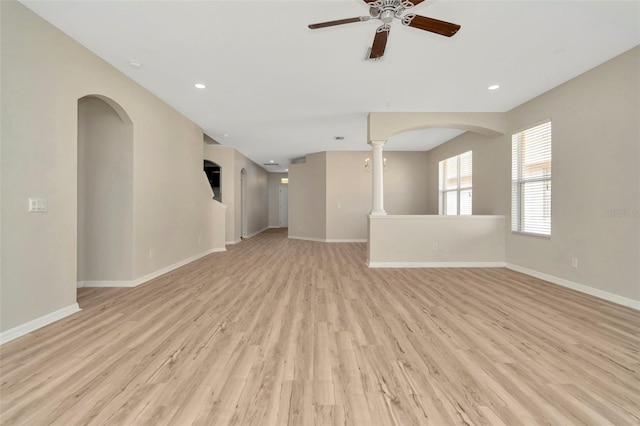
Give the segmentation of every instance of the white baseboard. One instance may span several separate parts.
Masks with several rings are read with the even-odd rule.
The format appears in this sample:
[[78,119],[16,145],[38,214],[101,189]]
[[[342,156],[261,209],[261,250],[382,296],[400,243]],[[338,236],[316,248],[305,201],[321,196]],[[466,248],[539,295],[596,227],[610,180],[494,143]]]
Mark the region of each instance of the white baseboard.
[[242,237],[244,239],[249,239],[269,229],[268,225],[267,227],[265,227],[260,230],[246,236]]
[[226,248],[216,248],[208,250],[204,252],[183,260],[151,273],[130,281],[79,281],[77,284],[78,288],[101,288],[116,287],[127,288],[134,287],[158,277],[187,264],[213,253],[226,251]]
[[369,268],[488,268],[505,267],[505,262],[445,262],[447,261],[439,262],[369,262],[367,264]]
[[308,237],[303,237],[291,235],[288,235],[288,238],[291,239],[302,240],[306,241],[319,242],[325,242],[325,239],[312,238]]
[[236,244],[240,242],[240,240],[238,241],[230,240],[232,241],[227,241],[226,240],[225,245],[232,245]]
[[77,281],[77,288],[97,288],[118,287],[132,287],[131,281]]
[[513,264],[507,263],[506,266],[509,269],[565,287],[618,304],[634,309],[640,310],[640,301],[628,298],[598,289],[557,277],[533,270]]
[[131,281],[132,285],[128,287],[135,287],[146,282],[165,274],[194,261],[213,253],[226,251],[226,248],[214,248],[206,251],[183,260],[148,274]]
[[133,287],[132,281],[81,281],[77,283],[77,288],[98,288],[119,287]]
[[28,322],[0,333],[0,345],[15,339],[52,323],[75,313],[81,310],[78,304],[75,303],[64,308],[60,309]]
[[289,235],[288,238],[291,239],[301,240],[308,241],[316,242],[331,243],[365,243],[369,240],[365,239],[325,239],[306,237],[297,236]]

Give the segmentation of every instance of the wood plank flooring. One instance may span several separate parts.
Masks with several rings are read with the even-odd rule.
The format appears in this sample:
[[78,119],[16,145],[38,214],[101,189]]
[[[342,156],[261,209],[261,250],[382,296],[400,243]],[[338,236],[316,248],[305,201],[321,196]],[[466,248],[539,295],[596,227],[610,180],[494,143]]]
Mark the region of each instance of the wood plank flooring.
[[287,239],[285,232],[274,229],[229,248],[228,252],[213,254],[134,289],[79,289],[81,312],[0,347],[0,424],[5,425],[394,425],[504,425],[537,424],[640,425],[640,313],[505,269],[368,269],[364,264],[366,245],[357,243],[327,244]]

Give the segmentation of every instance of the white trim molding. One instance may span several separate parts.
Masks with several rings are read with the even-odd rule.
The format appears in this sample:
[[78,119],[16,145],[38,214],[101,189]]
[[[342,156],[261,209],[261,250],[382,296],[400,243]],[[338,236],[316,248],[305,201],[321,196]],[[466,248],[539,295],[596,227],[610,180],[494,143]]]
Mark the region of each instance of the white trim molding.
[[83,288],[99,288],[120,287],[134,287],[133,281],[84,281],[82,287]]
[[567,280],[523,267],[515,264],[507,263],[506,268],[518,272],[574,290],[611,302],[631,308],[636,310],[640,310],[640,301],[628,298],[605,291]]
[[496,268],[505,267],[505,262],[449,262],[443,261],[445,262],[367,262],[368,268]]
[[327,240],[323,239],[307,237],[296,236],[292,235],[288,235],[288,238],[291,239],[308,241],[317,242],[324,242]]
[[269,229],[268,225],[267,227],[265,227],[260,230],[246,236],[242,237],[244,239],[249,239]]
[[77,281],[77,288],[97,288],[118,287],[132,287],[131,281]]
[[129,288],[134,287],[158,277],[185,265],[213,253],[221,252],[225,252],[227,248],[214,248],[163,268],[133,280],[129,281],[78,281],[78,288],[101,288],[114,287]]
[[369,240],[365,239],[322,239],[318,238],[304,237],[289,235],[288,238],[291,239],[309,241],[315,242],[330,243],[365,243]]
[[64,308],[60,309],[28,322],[0,333],[0,345],[8,342],[22,336],[41,328],[75,313],[79,312],[81,310],[77,302]]
[[213,253],[226,251],[226,248],[214,248],[206,251],[183,260],[151,273],[148,274],[131,281],[132,285],[127,287],[135,287],[160,276],[172,271],[194,261]]

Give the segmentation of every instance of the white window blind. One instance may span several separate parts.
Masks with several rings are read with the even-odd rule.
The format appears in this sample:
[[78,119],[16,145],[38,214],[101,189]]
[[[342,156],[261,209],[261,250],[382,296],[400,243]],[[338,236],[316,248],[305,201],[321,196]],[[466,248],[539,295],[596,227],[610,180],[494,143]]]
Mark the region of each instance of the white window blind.
[[439,206],[440,214],[449,215],[472,215],[472,150],[439,162]]
[[552,140],[551,121],[549,121],[512,135],[512,231],[543,235],[551,235],[551,146]]

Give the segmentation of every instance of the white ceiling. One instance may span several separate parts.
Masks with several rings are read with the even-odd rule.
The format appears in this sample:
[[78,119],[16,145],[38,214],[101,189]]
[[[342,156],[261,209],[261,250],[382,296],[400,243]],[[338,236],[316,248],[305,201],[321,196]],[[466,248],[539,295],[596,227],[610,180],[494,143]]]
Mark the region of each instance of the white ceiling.
[[[367,48],[371,45],[378,20],[310,31],[307,24],[364,15],[369,11],[363,0],[287,1],[22,1],[25,5],[201,126],[207,134],[224,145],[232,146],[259,164],[277,161],[281,168],[267,167],[270,171],[283,171],[291,161],[308,153],[330,150],[367,150],[366,116],[369,111],[451,111],[504,112],[627,50],[640,43],[640,1],[484,1],[426,0],[412,12],[460,24],[463,28],[451,39],[393,23],[385,57],[379,61],[363,61]],[[450,129],[431,129],[392,137],[385,150],[426,150],[461,133]],[[129,66],[131,58],[142,62],[140,69]],[[205,91],[193,88],[196,81],[207,84]],[[487,91],[488,84],[501,84],[498,91]],[[344,141],[335,141],[334,136],[345,136]]]

